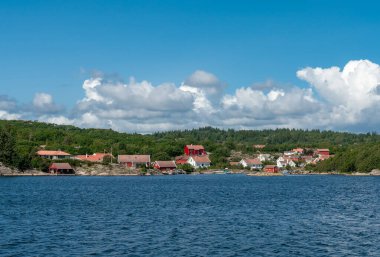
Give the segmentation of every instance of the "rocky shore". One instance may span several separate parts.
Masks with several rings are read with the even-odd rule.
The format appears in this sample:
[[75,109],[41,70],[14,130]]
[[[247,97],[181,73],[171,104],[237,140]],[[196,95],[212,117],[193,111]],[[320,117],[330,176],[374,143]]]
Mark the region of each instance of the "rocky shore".
[[[143,171],[139,169],[128,169],[124,167],[117,164],[108,165],[95,164],[91,165],[84,165],[80,167],[75,167],[75,176],[127,176],[160,175],[170,175],[170,173],[164,173],[157,171],[153,170]],[[289,171],[285,173],[280,173],[254,172],[243,170],[228,170],[215,169],[211,170],[202,170],[191,173],[191,175],[210,174],[245,174],[248,176],[272,176],[295,175],[335,175],[358,176],[380,176],[380,169],[375,169],[368,173],[358,172],[349,173],[331,172],[323,172],[319,173],[310,171],[302,170]],[[14,169],[0,165],[0,176],[56,176],[56,174],[52,174],[33,169],[34,170],[27,170],[22,172],[16,169]]]

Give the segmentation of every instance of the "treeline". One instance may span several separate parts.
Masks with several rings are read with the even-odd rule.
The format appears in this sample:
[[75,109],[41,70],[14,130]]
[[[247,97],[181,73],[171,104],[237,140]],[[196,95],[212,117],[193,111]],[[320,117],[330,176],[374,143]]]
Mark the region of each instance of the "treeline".
[[[380,142],[380,136],[375,133],[359,134],[329,131],[288,129],[264,130],[243,130],[239,131],[230,129],[226,130],[208,127],[190,130],[162,132],[148,135],[144,135],[133,133],[121,133],[108,129],[83,129],[72,126],[58,125],[29,121],[8,121],[0,120],[0,126],[7,135],[11,135],[11,142],[14,146],[14,152],[5,156],[3,163],[16,166],[36,166],[35,152],[43,147],[47,150],[63,150],[74,155],[81,154],[91,154],[95,152],[112,152],[115,157],[119,154],[150,154],[153,160],[168,160],[182,154],[184,145],[189,144],[202,144],[211,155],[212,164],[216,167],[225,167],[233,150],[245,154],[252,154],[260,152],[280,152],[297,147],[310,148],[329,148],[331,152],[337,154],[343,153],[352,146]],[[267,146],[263,149],[254,149],[253,144],[263,144]],[[12,161],[5,161],[10,155],[14,156]]]
[[380,143],[367,143],[369,144],[358,145],[354,145],[348,148],[343,151],[336,154],[334,158],[331,158],[319,163],[315,166],[311,166],[308,168],[321,172],[337,171],[342,172],[370,172],[374,169],[380,169]]

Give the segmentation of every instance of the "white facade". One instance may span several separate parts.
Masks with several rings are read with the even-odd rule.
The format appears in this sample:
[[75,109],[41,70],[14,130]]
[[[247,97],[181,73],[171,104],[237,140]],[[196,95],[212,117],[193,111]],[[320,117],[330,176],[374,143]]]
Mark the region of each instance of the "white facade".
[[192,166],[197,169],[198,168],[206,168],[210,167],[210,162],[204,162],[196,161],[192,156],[187,160],[187,164],[188,163]]

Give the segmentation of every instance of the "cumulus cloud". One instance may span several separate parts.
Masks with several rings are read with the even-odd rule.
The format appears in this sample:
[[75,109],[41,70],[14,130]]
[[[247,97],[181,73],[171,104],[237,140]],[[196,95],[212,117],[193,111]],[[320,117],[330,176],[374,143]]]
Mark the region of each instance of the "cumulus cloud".
[[64,109],[62,106],[58,106],[58,105],[54,103],[53,97],[49,94],[45,93],[36,93],[33,99],[32,106],[33,104],[34,112],[38,113],[42,113],[46,114],[47,113],[56,113],[60,112]]
[[358,60],[354,61],[349,61],[342,70],[338,67],[324,68],[307,68],[297,71],[298,78],[307,81],[320,96],[325,105],[323,106],[330,112],[325,116],[329,117],[331,126],[339,126],[356,125],[359,123],[365,123],[371,120],[375,119],[380,123],[379,117],[370,115],[375,110],[380,112],[380,97],[379,93],[380,77],[380,66],[368,60]]
[[308,67],[297,71],[297,77],[309,83],[309,87],[298,87],[294,85],[280,85],[272,80],[244,87],[237,87],[233,93],[224,93],[227,85],[215,75],[206,71],[198,70],[191,74],[179,85],[164,83],[156,85],[144,80],[140,81],[130,78],[128,82],[105,76],[99,73],[84,81],[82,86],[84,95],[69,112],[55,103],[53,97],[46,93],[37,93],[34,97],[30,108],[24,108],[15,101],[6,96],[0,96],[0,119],[18,119],[32,117],[39,120],[59,124],[68,124],[83,127],[111,128],[115,130],[146,133],[165,130],[196,128],[203,126],[214,126],[222,128],[256,129],[286,127],[291,128],[311,128],[361,131],[378,130],[380,119],[377,115],[380,111],[380,66],[368,60],[349,61],[342,69],[338,67]]

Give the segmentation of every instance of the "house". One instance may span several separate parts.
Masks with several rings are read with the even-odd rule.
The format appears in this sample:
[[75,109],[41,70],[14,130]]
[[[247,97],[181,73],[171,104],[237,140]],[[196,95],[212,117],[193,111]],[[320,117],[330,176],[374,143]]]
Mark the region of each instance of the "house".
[[258,149],[262,149],[266,147],[266,145],[258,144],[254,145],[253,144],[253,148]]
[[54,160],[59,159],[68,159],[72,156],[70,154],[63,151],[57,150],[39,150],[38,152],[37,150],[37,155],[42,158],[50,159]]
[[330,154],[329,149],[316,149],[315,154],[315,155],[322,156],[320,155],[329,156]]
[[257,169],[262,169],[263,166],[261,161],[257,158],[253,159],[242,159],[240,162],[241,165],[245,168],[249,167],[250,169],[254,169],[259,170]]
[[52,163],[49,167],[49,171],[50,173],[59,174],[74,174],[75,172],[74,170],[69,163]]
[[282,156],[278,158],[276,162],[277,162],[277,167],[282,168],[283,168],[289,165],[291,167],[296,167],[296,162],[295,164],[294,158],[286,156]]
[[186,164],[189,158],[189,156],[183,155],[181,156],[179,156],[175,157],[175,162],[177,165],[181,165]]
[[155,161],[153,165],[154,168],[163,171],[171,171],[176,169],[177,167],[175,163],[175,161]]
[[148,167],[150,164],[150,155],[118,155],[118,163],[127,167],[134,168],[141,167],[143,166]]
[[275,165],[267,165],[265,166],[264,166],[263,170],[264,172],[273,173],[277,173],[279,170],[277,166]]
[[301,154],[300,155],[304,153],[304,149],[302,148],[296,148],[291,151],[297,154]]
[[206,155],[202,155],[204,156],[190,156],[187,162],[195,168],[206,168],[210,166],[211,164],[211,162],[208,156]]
[[269,154],[259,154],[257,158],[262,162],[264,161],[268,161],[272,159],[271,155]]
[[184,148],[184,154],[188,156],[199,155],[206,155],[206,153],[204,147],[201,145],[194,145],[190,144],[192,145],[186,145]]
[[87,155],[78,155],[73,158],[83,161],[85,161],[99,163],[103,162],[104,157],[108,156],[112,158],[114,157],[110,154],[104,153],[95,153],[91,155],[85,154]]

